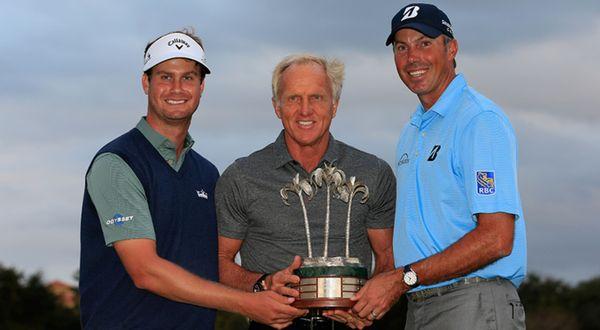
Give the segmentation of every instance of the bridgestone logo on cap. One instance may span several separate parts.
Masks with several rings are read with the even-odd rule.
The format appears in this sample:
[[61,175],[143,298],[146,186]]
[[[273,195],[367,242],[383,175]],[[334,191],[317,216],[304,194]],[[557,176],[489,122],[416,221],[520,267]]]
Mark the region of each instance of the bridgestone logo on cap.
[[420,8],[417,6],[410,6],[412,7],[407,7],[404,12],[404,14],[401,20],[402,21],[404,21],[406,19],[408,19],[416,17]]

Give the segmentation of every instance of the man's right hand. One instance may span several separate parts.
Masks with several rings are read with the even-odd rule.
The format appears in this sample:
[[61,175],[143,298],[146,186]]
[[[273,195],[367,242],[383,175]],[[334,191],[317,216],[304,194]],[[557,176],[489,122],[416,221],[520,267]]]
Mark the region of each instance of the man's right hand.
[[301,266],[302,260],[300,256],[295,256],[293,261],[288,267],[273,274],[268,276],[266,279],[267,289],[274,291],[282,295],[292,297],[299,297],[299,291],[286,286],[289,284],[297,284],[300,282],[300,278],[292,272]]
[[244,303],[245,315],[254,321],[268,325],[277,329],[282,329],[290,325],[295,318],[306,315],[309,311],[295,308],[289,305],[295,301],[295,299],[291,297],[285,297],[278,294],[273,291],[262,291],[264,292],[248,293],[249,297]]
[[350,299],[357,302],[352,309],[353,313],[357,314],[361,318],[366,318],[370,320],[381,319],[386,312],[390,309],[409,288],[404,283],[402,279],[404,274],[401,268],[387,272],[381,273],[368,280],[364,286]]

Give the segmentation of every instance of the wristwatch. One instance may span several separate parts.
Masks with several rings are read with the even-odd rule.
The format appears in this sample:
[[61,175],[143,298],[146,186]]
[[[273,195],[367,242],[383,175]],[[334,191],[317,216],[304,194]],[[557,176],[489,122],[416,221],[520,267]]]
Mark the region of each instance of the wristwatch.
[[258,292],[265,291],[267,290],[266,279],[266,278],[271,274],[267,273],[265,274],[264,274],[254,283],[253,288],[253,292]]
[[413,288],[418,286],[418,278],[417,273],[413,270],[412,269],[410,264],[408,264],[404,267],[403,271],[404,271],[403,281],[408,287]]

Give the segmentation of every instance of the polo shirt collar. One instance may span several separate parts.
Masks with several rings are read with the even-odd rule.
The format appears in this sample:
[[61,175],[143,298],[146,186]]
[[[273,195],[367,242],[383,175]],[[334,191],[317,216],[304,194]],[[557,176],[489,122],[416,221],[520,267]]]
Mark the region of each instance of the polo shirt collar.
[[416,110],[411,116],[410,122],[412,126],[420,127],[422,121],[422,117],[425,112],[421,104],[419,104]]
[[[276,140],[273,144],[273,157],[274,161],[273,164],[275,168],[278,168],[295,161],[291,156],[288,151],[285,141],[284,132],[286,131],[282,130]],[[331,133],[329,133],[329,142],[328,147],[326,152],[319,163],[320,164],[324,161],[331,163],[335,161],[340,158],[340,149],[336,141]]]
[[272,146],[273,156],[273,160],[274,160],[273,164],[275,168],[281,167],[293,160],[287,149],[285,142],[284,134],[284,130],[282,130],[275,141]]
[[[444,118],[450,111],[454,109],[456,104],[455,99],[460,96],[461,92],[467,85],[463,74],[457,74],[452,81],[446,88],[440,97],[432,107],[428,111],[437,113]],[[420,126],[423,119],[422,117],[426,112],[421,103],[419,103],[416,110],[411,117],[411,124],[418,127]]]
[[458,74],[446,88],[440,97],[436,102],[429,110],[437,113],[443,117],[447,115],[450,111],[454,109],[456,104],[455,99],[460,96],[465,86],[466,88],[466,81],[462,74]]
[[[162,135],[152,128],[148,123],[145,116],[140,119],[136,127],[152,145],[161,155],[166,160],[175,159],[176,151],[176,147],[174,143],[167,138]],[[180,158],[184,155],[193,147],[194,141],[188,132],[186,136],[184,143],[184,148],[180,157]]]

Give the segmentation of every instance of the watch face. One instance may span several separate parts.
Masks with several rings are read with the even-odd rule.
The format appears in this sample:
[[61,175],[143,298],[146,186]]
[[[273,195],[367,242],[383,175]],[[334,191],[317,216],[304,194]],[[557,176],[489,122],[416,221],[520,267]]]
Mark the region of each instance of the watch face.
[[415,272],[413,271],[409,271],[404,274],[404,281],[407,285],[412,286],[416,284],[417,282],[417,276]]

